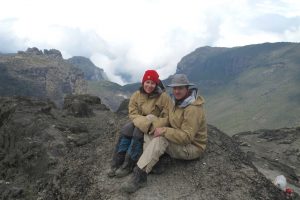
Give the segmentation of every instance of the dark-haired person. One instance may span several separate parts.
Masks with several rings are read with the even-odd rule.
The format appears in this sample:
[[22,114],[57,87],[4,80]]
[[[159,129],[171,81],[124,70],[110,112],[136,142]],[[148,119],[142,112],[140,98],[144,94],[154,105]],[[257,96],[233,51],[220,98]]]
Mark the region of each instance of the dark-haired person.
[[154,70],[146,70],[142,79],[142,84],[139,90],[134,93],[131,97],[128,106],[130,122],[128,123],[121,129],[119,138],[114,151],[111,167],[108,173],[108,177],[124,177],[132,171],[143,150],[144,134],[166,123],[168,115],[168,109],[171,101],[170,97],[166,94],[165,89],[159,78],[158,73]]
[[126,192],[130,193],[134,192],[147,183],[147,176],[163,154],[166,153],[173,158],[187,160],[192,160],[200,157],[206,148],[207,140],[207,128],[205,116],[203,109],[204,100],[199,96],[197,96],[197,88],[188,88],[192,85],[184,74],[175,74],[169,87],[172,87],[173,91],[173,98],[174,104],[170,104],[168,119],[169,121],[169,126],[160,127],[155,129],[154,134],[145,134],[145,141],[143,153],[139,159],[133,173],[132,177],[122,185],[122,189]]

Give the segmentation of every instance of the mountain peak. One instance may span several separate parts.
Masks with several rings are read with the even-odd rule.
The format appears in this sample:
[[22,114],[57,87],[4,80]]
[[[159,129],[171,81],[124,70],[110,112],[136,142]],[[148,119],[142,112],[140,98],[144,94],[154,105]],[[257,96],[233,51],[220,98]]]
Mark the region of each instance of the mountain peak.
[[31,48],[27,48],[27,50],[25,51],[18,51],[18,54],[22,55],[41,56],[45,56],[53,58],[57,58],[61,59],[63,58],[61,52],[59,50],[53,49],[48,49],[50,50],[44,49],[44,53],[41,49],[40,51],[37,47],[33,47]]
[[103,69],[98,67],[88,58],[81,56],[75,56],[73,57],[68,59],[67,61],[84,72],[85,78],[87,80],[93,81],[108,80],[108,78]]

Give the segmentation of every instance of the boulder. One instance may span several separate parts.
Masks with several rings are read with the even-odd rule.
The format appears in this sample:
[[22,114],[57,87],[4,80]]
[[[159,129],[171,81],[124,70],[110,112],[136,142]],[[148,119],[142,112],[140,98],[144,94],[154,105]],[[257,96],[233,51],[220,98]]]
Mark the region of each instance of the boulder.
[[119,107],[116,112],[119,114],[127,115],[128,113],[128,109],[129,99],[124,99],[121,103]]

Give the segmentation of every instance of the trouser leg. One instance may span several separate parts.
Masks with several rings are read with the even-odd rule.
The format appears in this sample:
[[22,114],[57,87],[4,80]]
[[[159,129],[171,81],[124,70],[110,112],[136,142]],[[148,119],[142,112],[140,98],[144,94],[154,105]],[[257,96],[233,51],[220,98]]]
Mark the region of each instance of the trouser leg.
[[[144,151],[139,160],[137,164],[140,169],[143,169],[148,173],[152,170],[153,166],[157,163],[161,155],[162,155],[166,152],[168,154],[173,158],[179,159],[190,160],[198,158],[202,153],[203,151],[200,150],[195,146],[191,144],[185,145],[181,145],[168,141],[166,138],[162,137],[155,137],[147,144],[145,146]],[[154,136],[146,136],[145,134],[145,139],[149,140],[149,137],[153,137]]]
[[133,131],[133,135],[130,141],[130,144],[126,153],[125,159],[123,164],[122,165],[116,172],[116,177],[123,177],[130,173],[133,169],[136,164],[137,161],[142,153],[143,143],[143,133],[144,132],[140,131],[136,126]]
[[112,163],[112,167],[116,167],[120,166],[124,162],[125,156],[126,153],[130,145],[133,133],[134,127],[133,123],[131,122],[126,124],[121,128],[120,135],[116,144],[115,147],[113,155]]
[[136,127],[135,127],[133,131],[133,136],[130,145],[128,149],[127,154],[129,154],[131,159],[135,161],[137,161],[142,153],[143,149],[143,145],[144,135],[142,131]]
[[167,149],[166,148],[166,153],[170,155],[172,158],[186,160],[192,160],[200,157],[203,152],[204,151],[195,146],[191,144],[184,145],[180,145],[172,142],[169,142],[169,145]]
[[153,138],[154,136],[153,135],[145,134],[144,135],[144,139],[143,150],[145,150]]
[[159,158],[166,150],[169,144],[168,140],[163,137],[154,137],[149,143],[146,147],[137,164],[140,169],[143,169],[148,173],[152,170],[153,166],[158,162]]

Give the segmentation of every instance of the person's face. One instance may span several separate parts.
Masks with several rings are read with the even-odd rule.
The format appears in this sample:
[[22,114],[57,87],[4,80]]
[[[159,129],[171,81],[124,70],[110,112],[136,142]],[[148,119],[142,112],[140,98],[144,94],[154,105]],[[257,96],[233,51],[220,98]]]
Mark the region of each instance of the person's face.
[[185,98],[188,92],[188,88],[185,86],[175,86],[177,87],[173,87],[173,94],[176,99],[176,100],[180,100],[184,98],[184,96]]
[[144,91],[149,94],[153,92],[156,86],[156,83],[155,82],[151,80],[148,80],[144,82],[143,87]]

